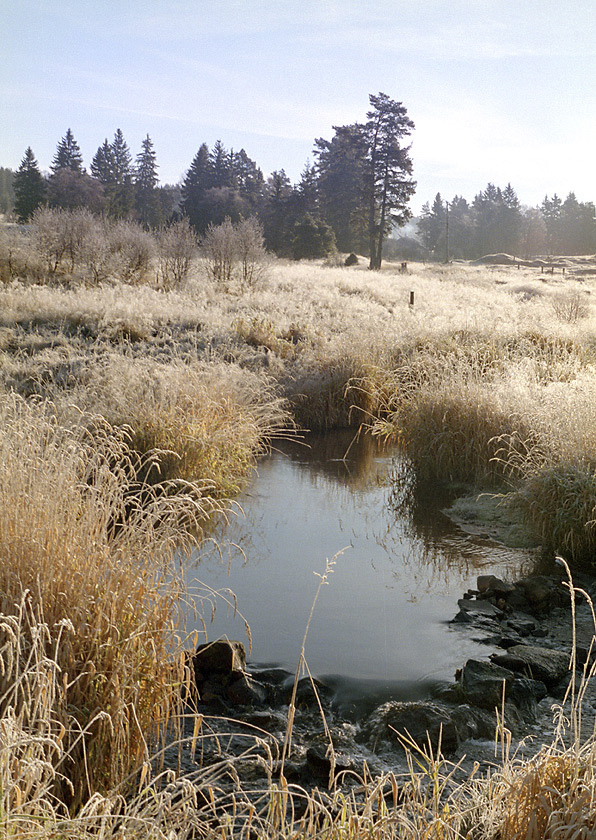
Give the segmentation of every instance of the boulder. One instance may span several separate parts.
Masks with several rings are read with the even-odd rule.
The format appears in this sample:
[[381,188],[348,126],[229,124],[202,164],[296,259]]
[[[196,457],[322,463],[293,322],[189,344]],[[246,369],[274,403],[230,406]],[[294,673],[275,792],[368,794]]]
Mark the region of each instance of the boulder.
[[213,674],[230,674],[234,672],[244,672],[246,663],[246,655],[244,645],[239,641],[220,640],[209,643],[199,645],[193,659],[194,671],[199,681]]
[[458,605],[461,611],[473,614],[474,615],[481,615],[499,619],[503,617],[503,611],[489,601],[485,600],[472,600],[463,598],[458,600]]
[[333,765],[331,759],[329,750],[319,745],[312,745],[307,749],[306,758],[306,764],[307,768],[312,775],[329,782],[332,769],[335,775],[356,769],[356,763],[351,757],[339,752],[335,751]]
[[225,692],[228,700],[235,705],[250,706],[259,706],[264,704],[267,698],[267,692],[265,686],[255,680],[245,673],[240,672],[238,676],[231,680],[226,687]]
[[541,647],[528,645],[516,645],[508,649],[506,653],[496,653],[491,655],[491,661],[496,665],[524,675],[530,678],[544,683],[547,688],[552,688],[566,676],[569,670],[570,654],[559,651]]
[[501,706],[503,697],[503,683],[505,683],[505,696],[508,697],[510,688],[515,678],[515,674],[510,670],[493,663],[480,660],[471,659],[466,662],[464,667],[459,674],[459,681],[466,699],[470,704],[486,709],[492,710]]
[[509,689],[508,696],[508,700],[517,706],[526,718],[533,720],[535,716],[536,706],[547,694],[547,688],[543,682],[522,677],[515,679]]
[[420,748],[428,750],[429,744],[434,753],[440,747],[443,754],[448,755],[454,752],[458,745],[458,736],[456,726],[447,710],[432,702],[414,701],[409,702],[389,701],[376,709],[364,729],[371,748],[375,751],[382,743],[388,743],[395,748],[403,750],[404,746],[398,735],[402,735],[408,740],[413,740]]
[[515,587],[521,592],[533,612],[541,613],[549,610],[556,606],[561,606],[568,600],[568,596],[560,581],[540,575],[537,575],[516,581]]
[[491,592],[496,594],[505,595],[515,591],[515,585],[499,578],[493,575],[482,575],[477,577],[477,587],[479,592],[483,594]]
[[482,709],[465,704],[460,704],[451,711],[451,716],[454,723],[460,740],[463,741],[470,739],[494,739],[497,724],[497,720],[494,711],[491,713]]

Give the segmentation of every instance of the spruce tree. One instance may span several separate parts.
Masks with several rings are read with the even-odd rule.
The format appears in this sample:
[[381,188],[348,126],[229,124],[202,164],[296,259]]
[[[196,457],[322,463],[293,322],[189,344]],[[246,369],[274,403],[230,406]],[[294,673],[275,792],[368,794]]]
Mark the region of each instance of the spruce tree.
[[0,167],[0,213],[7,215],[11,213],[14,208],[15,197],[14,190],[14,179],[15,173],[12,169],[4,167]]
[[315,165],[317,174],[320,209],[322,216],[333,228],[339,250],[345,252],[362,252],[367,246],[366,225],[366,209],[363,205],[364,183],[364,162],[366,150],[360,127],[356,125],[334,127],[335,134],[331,141],[320,138],[315,141],[314,153],[317,159]]
[[106,191],[108,202],[108,213],[115,218],[129,218],[134,212],[134,192],[132,158],[129,148],[125,140],[121,129],[117,129],[111,147],[113,172],[111,184],[107,187]]
[[32,150],[29,146],[24,157],[14,177],[15,209],[19,221],[27,222],[39,206],[44,202],[46,190],[46,184]]
[[156,189],[158,182],[156,156],[151,138],[148,134],[142,142],[142,150],[137,156],[135,174],[135,200],[137,213],[141,222],[146,228],[157,227],[160,221],[159,216],[159,206]]
[[114,183],[115,179],[114,170],[114,158],[111,146],[106,137],[103,144],[98,149],[91,163],[91,173],[99,182],[105,186]]
[[203,143],[196,154],[186,175],[183,183],[181,192],[182,196],[181,207],[183,213],[198,233],[203,233],[207,228],[210,221],[207,214],[206,199],[206,193],[211,185],[211,163],[208,145]]
[[233,187],[233,176],[231,156],[225,148],[222,142],[219,139],[214,145],[210,155],[210,178],[209,187]]
[[50,168],[54,174],[61,169],[69,169],[75,172],[79,173],[83,172],[83,160],[80,148],[74,137],[69,127],[65,136],[58,144],[57,149]]

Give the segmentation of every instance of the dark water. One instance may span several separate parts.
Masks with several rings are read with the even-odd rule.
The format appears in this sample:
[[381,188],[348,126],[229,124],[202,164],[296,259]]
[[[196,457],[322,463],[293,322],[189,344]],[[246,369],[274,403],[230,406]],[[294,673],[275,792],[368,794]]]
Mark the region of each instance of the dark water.
[[[243,620],[226,602],[233,590],[238,610],[251,627],[251,662],[295,669],[314,598],[328,559],[333,562],[314,609],[306,643],[306,660],[313,675],[333,675],[332,682],[357,696],[385,685],[395,695],[412,697],[424,692],[429,683],[452,678],[454,672],[469,656],[486,655],[486,648],[472,637],[471,631],[449,623],[457,611],[457,601],[465,590],[475,587],[477,574],[490,573],[512,578],[531,566],[527,553],[508,550],[489,540],[469,537],[440,512],[447,500],[427,488],[417,491],[399,453],[382,452],[369,439],[350,446],[351,437],[337,434],[308,440],[309,447],[292,442],[260,462],[257,476],[239,501],[244,515],[234,516],[222,534],[219,549],[207,549],[187,563],[188,577],[221,594],[200,601],[206,590],[197,583],[192,584],[206,621],[206,632],[210,640],[222,636],[247,641]],[[216,600],[215,619],[209,621],[210,602]],[[204,628],[199,620],[196,625],[203,635]]]

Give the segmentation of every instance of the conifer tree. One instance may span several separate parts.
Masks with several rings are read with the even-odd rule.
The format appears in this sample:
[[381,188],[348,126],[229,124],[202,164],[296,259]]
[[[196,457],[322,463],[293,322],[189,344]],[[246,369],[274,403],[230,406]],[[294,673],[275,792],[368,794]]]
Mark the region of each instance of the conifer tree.
[[362,252],[366,247],[366,210],[363,206],[364,180],[363,164],[366,152],[363,138],[358,126],[334,126],[335,134],[331,141],[320,138],[315,141],[314,153],[317,159],[315,165],[317,173],[320,209],[323,217],[333,228],[339,250],[346,252]]
[[416,184],[411,178],[412,166],[408,147],[403,146],[402,141],[415,127],[402,103],[392,100],[384,93],[368,96],[373,109],[367,113],[367,122],[361,130],[367,147],[364,172],[365,199],[368,207],[368,228],[370,259],[369,268],[375,270],[381,269],[383,243],[394,225],[402,225],[412,216],[407,204],[414,192]]
[[50,168],[54,174],[61,169],[69,169],[78,173],[83,173],[83,160],[79,145],[76,141],[70,128],[58,144],[57,149]]
[[106,190],[108,202],[108,213],[115,218],[127,218],[133,215],[134,207],[134,193],[132,159],[131,153],[122,133],[121,129],[117,129],[111,146],[112,162],[112,180]]
[[158,182],[156,156],[151,138],[148,134],[142,142],[142,150],[137,156],[135,174],[135,201],[137,213],[141,223],[147,228],[156,227],[160,224],[158,198],[156,189]]
[[14,180],[15,172],[9,168],[0,166],[0,213],[5,214],[10,214],[14,208],[15,197],[14,190]]
[[181,210],[198,233],[203,233],[207,228],[210,220],[206,211],[206,193],[211,184],[211,163],[208,145],[203,143],[196,154],[186,175],[182,187]]
[[19,221],[27,222],[39,206],[44,202],[46,191],[46,184],[32,150],[29,146],[24,157],[14,177],[15,209]]
[[105,186],[114,183],[115,179],[114,170],[114,158],[111,145],[106,138],[103,143],[98,149],[91,163],[91,173],[99,182]]

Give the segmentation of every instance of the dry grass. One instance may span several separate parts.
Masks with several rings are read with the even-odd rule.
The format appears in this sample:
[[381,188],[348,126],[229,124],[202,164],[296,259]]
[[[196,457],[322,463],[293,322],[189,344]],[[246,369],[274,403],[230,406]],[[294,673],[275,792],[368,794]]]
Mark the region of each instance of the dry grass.
[[[196,259],[172,289],[125,285],[109,278],[91,288],[41,285],[19,241],[7,256],[28,276],[0,288],[0,602],[1,718],[0,725],[0,829],[8,837],[230,837],[355,839],[367,837],[496,840],[592,836],[594,829],[594,741],[564,747],[558,739],[529,763],[504,759],[490,776],[465,781],[439,757],[414,755],[410,776],[344,778],[328,792],[306,794],[275,774],[274,747],[254,731],[253,747],[273,775],[261,791],[242,789],[234,762],[199,769],[193,778],[151,777],[149,743],[177,712],[184,673],[178,617],[180,591],[170,560],[182,543],[197,539],[218,498],[234,495],[261,450],[290,423],[284,397],[300,425],[313,428],[369,425],[378,435],[402,439],[421,477],[500,486],[544,544],[575,557],[592,557],[596,546],[596,338],[587,283],[551,278],[547,284],[533,269],[411,265],[408,274],[327,267],[317,264],[273,264],[258,288],[221,290]],[[210,738],[207,721],[196,720],[195,745]],[[138,484],[144,477],[167,484]]]
[[[175,494],[139,487],[136,481],[138,466],[125,435],[112,430],[101,417],[82,417],[78,427],[65,427],[58,422],[54,408],[46,403],[28,403],[13,395],[0,400],[0,564],[0,612],[8,618],[4,633],[2,701],[6,712],[10,703],[25,722],[39,712],[29,710],[29,704],[41,701],[50,704],[52,733],[61,732],[61,749],[65,756],[54,782],[53,795],[77,809],[94,793],[117,788],[147,757],[147,739],[168,718],[177,703],[171,687],[182,679],[181,660],[175,657],[181,628],[178,623],[180,587],[172,564],[174,552],[194,544],[214,507],[208,484],[177,484]],[[30,668],[32,656],[41,668],[46,656],[54,685],[47,697],[37,697],[18,675]],[[20,628],[16,641],[11,637],[11,616],[17,616]]]

